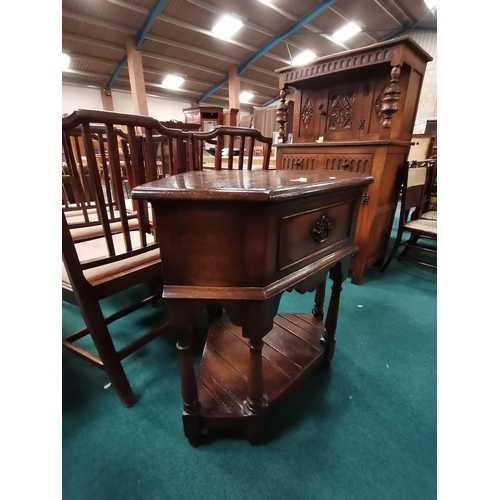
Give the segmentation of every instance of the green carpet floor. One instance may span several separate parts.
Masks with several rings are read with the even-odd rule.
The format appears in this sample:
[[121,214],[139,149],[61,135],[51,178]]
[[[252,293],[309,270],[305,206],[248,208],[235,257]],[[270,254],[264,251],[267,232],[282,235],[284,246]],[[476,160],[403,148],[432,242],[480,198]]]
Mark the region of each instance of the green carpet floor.
[[[183,434],[177,354],[173,338],[160,338],[125,360],[124,367],[139,400],[130,410],[123,407],[112,387],[104,389],[108,382],[106,374],[66,351],[62,353],[63,410],[62,419],[62,493],[65,500],[217,499],[378,500],[426,500],[436,498],[437,437],[436,412],[436,271],[395,259],[384,274],[374,267],[366,271],[363,286],[354,286],[348,278],[343,287],[337,332],[336,353],[330,369],[317,371],[287,400],[270,414],[266,429],[267,444],[256,446],[233,436],[221,436],[197,448],[191,448]],[[148,307],[114,324],[112,329],[118,346],[163,318],[163,309]],[[314,294],[301,295],[294,292],[283,295],[280,310],[286,312],[310,312]],[[76,307],[63,303],[63,335],[82,327],[83,322]],[[105,302],[107,312],[144,290],[139,288]]]

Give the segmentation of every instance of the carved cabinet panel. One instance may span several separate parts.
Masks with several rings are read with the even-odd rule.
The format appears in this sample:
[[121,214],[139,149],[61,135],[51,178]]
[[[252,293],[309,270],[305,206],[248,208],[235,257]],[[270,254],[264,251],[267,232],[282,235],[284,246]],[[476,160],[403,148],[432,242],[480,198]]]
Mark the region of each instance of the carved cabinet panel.
[[311,155],[305,154],[283,154],[282,158],[282,162],[280,168],[287,170],[312,170],[321,168],[318,162],[318,155],[316,154]]
[[366,175],[370,175],[373,158],[373,154],[344,154],[326,153],[322,155],[321,168],[328,170],[342,170],[361,173]]

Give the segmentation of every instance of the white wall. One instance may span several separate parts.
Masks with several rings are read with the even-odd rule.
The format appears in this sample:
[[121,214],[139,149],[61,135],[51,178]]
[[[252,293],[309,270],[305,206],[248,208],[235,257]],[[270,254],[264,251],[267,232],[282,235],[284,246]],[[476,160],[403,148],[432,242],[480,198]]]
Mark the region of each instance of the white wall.
[[[70,113],[77,109],[103,109],[101,94],[100,89],[62,84],[62,113]],[[183,108],[191,107],[190,101],[171,100],[158,97],[147,96],[148,112],[150,116],[163,121],[172,119],[184,121],[184,117]],[[112,91],[112,97],[115,112],[135,114],[131,93],[122,91]]]
[[[94,109],[103,110],[101,94],[100,89],[69,85],[62,83],[62,113],[70,113],[77,109]],[[183,108],[191,108],[191,102],[187,101],[168,99],[149,95],[147,98],[148,111],[149,115],[161,121],[172,120],[184,121],[185,117],[183,112]],[[114,111],[122,113],[126,113],[135,114],[131,92],[111,90],[112,96]],[[240,117],[251,114],[247,111],[240,111]]]
[[408,34],[434,59],[427,63],[417,113],[414,133],[421,133],[419,126],[425,127],[426,120],[437,118],[437,32],[422,30],[413,30]]

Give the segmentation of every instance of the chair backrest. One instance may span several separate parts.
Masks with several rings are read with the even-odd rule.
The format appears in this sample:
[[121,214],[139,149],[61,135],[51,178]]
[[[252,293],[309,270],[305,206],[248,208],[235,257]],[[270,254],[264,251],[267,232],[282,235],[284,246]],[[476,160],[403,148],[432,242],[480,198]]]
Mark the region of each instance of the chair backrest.
[[[68,171],[74,185],[76,204],[72,207],[63,204],[63,232],[69,229],[65,212],[72,209],[79,210],[84,219],[83,224],[100,226],[100,232],[96,235],[102,238],[101,244],[105,249],[103,257],[94,262],[82,264],[82,270],[117,261],[140,254],[157,245],[155,236],[151,235],[151,230],[146,203],[134,199],[133,210],[125,202],[124,181],[130,182],[130,189],[137,185],[158,179],[158,172],[156,167],[155,136],[164,136],[169,143],[175,164],[181,169],[185,169],[187,132],[163,127],[158,121],[150,117],[93,110],[78,110],[62,119],[62,133],[63,145]],[[89,184],[87,188],[82,180],[82,170],[88,173]],[[99,171],[98,162],[99,155],[104,174]],[[90,201],[90,194],[94,196],[94,201]],[[73,139],[81,137],[81,142]],[[131,219],[137,219],[133,225]]]
[[[214,145],[214,166],[215,170],[220,170],[225,166],[227,158],[227,169],[252,169],[254,154],[254,148],[257,144],[262,146],[262,164],[262,169],[267,170],[269,166],[272,142],[272,138],[263,136],[258,130],[245,127],[215,126],[210,132],[189,132],[189,139],[190,146],[189,165],[190,170],[203,170],[204,160],[204,151],[208,145]],[[235,152],[237,148],[236,165],[234,167]],[[227,151],[227,155],[223,154]]]
[[412,145],[409,152],[408,159],[410,161],[423,161],[431,157],[434,144],[436,139],[435,135],[427,134],[414,134],[412,137]]
[[410,210],[414,208],[416,213],[411,218],[419,218],[423,211],[426,200],[429,181],[432,171],[428,162],[407,162],[404,171],[403,187],[401,200],[403,212],[406,220]]

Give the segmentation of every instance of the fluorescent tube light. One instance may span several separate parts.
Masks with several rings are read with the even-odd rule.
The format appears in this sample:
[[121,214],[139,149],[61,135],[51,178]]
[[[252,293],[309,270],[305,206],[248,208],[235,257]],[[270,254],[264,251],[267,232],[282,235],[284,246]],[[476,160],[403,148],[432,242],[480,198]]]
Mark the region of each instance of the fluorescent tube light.
[[244,91],[240,93],[240,102],[243,103],[248,103],[254,96],[255,95],[251,92],[247,91]]
[[305,50],[297,56],[292,60],[292,65],[301,65],[306,64],[311,61],[315,59],[317,57],[315,53],[309,50]]
[[63,52],[62,55],[62,70],[68,69],[70,65],[71,61],[71,56],[70,58],[69,54]]
[[361,27],[357,23],[351,22],[332,34],[332,37],[335,41],[342,42],[353,36],[355,34],[361,31]]
[[162,83],[162,86],[168,89],[176,89],[180,87],[184,81],[183,77],[177,75],[169,74],[164,79]]
[[221,37],[225,38],[229,38],[235,34],[244,24],[236,18],[228,15],[225,15],[213,26],[212,31]]

